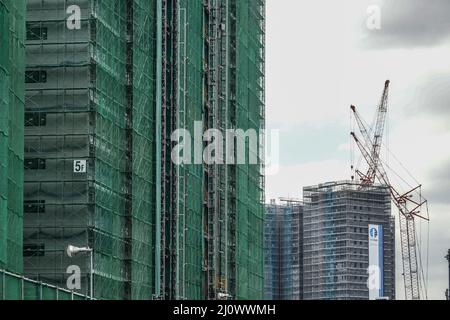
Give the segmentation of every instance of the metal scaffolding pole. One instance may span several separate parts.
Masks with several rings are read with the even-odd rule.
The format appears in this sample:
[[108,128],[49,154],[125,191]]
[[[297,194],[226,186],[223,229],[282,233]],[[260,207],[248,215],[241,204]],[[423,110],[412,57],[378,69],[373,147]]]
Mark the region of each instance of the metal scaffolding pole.
[[155,296],[160,298],[161,292],[161,238],[162,240],[161,231],[161,180],[162,166],[161,162],[162,148],[161,137],[162,139],[162,130],[161,132],[162,124],[162,76],[162,31],[162,0],[157,0],[157,42],[156,47],[157,52],[156,57],[156,104],[156,123],[155,127],[156,133],[156,218],[155,225],[156,229],[155,254]]

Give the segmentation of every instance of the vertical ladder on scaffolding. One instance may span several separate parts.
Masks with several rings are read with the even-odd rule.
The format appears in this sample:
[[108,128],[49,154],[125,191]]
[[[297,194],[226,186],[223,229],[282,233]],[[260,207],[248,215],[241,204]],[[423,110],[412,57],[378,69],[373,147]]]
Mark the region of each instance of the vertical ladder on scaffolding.
[[160,244],[161,249],[160,260],[160,295],[157,299],[164,299],[168,298],[166,295],[166,267],[165,269],[166,261],[166,221],[167,217],[166,215],[167,209],[166,204],[168,191],[167,188],[167,150],[169,146],[167,142],[168,141],[167,132],[167,39],[167,0],[162,0],[162,13],[161,15],[162,21],[161,25],[162,29],[162,38],[161,42],[162,48],[162,56],[161,91],[161,99],[162,97],[161,105],[162,109],[161,114],[161,141],[162,145],[161,154],[161,214],[161,223],[160,227],[161,231]]
[[[222,160],[224,164],[219,166],[219,202],[218,206],[219,212],[219,250],[218,254],[219,260],[219,277],[218,290],[222,293],[228,295],[228,243],[228,165],[225,163],[227,154],[225,142],[222,149]],[[228,126],[228,52],[229,48],[228,43],[228,0],[220,0],[220,14],[218,18],[220,21],[219,30],[220,40],[219,69],[218,76],[220,85],[219,90],[219,101],[218,120],[220,129],[224,137]]]
[[[171,197],[170,202],[169,215],[168,219],[170,222],[170,243],[169,247],[171,251],[168,254],[170,258],[170,271],[168,274],[170,277],[170,292],[169,294],[171,299],[178,299],[179,287],[178,283],[179,279],[178,268],[178,238],[177,234],[178,226],[177,222],[178,202],[178,185],[179,181],[178,176],[178,166],[171,162],[171,173],[170,177],[171,181],[170,186],[170,193]],[[179,39],[178,29],[179,11],[179,0],[172,0],[171,3],[172,8],[171,13],[171,42],[172,46],[171,51],[172,52],[171,59],[171,73],[170,71],[172,85],[171,106],[171,120],[172,132],[178,129],[179,121],[179,116],[178,112],[179,108],[179,85],[179,47],[178,43]]]
[[[177,273],[176,299],[186,299],[186,289],[185,285],[186,281],[186,200],[186,171],[185,164],[179,164],[177,167],[177,176],[178,180],[176,197],[177,197],[176,235],[177,259],[177,263],[176,275]],[[187,52],[186,41],[187,33],[186,8],[178,8],[179,15],[178,20],[177,32],[179,41],[178,42],[178,89],[179,93],[178,108],[178,124],[177,128],[186,129],[186,109],[187,61]]]
[[[217,272],[218,268],[217,264],[218,242],[218,230],[217,226],[218,216],[217,208],[218,204],[217,199],[217,192],[218,188],[217,181],[217,165],[211,164],[207,168],[208,198],[208,236],[207,240],[208,250],[208,299],[215,299],[217,295],[216,289],[217,285]],[[207,67],[208,77],[208,102],[207,106],[208,110],[208,129],[217,129],[217,99],[218,95],[217,78],[217,54],[218,46],[217,42],[218,32],[218,19],[217,21],[218,9],[217,0],[207,0],[206,6],[208,30],[207,38],[208,52],[208,63]]]
[[[237,164],[227,165],[227,176],[228,180],[227,191],[228,196],[227,217],[227,247],[228,252],[227,261],[227,292],[235,300],[237,291],[236,284],[236,219],[237,194],[236,196]],[[236,98],[237,88],[236,65],[236,52],[237,46],[236,42],[237,36],[236,18],[237,6],[236,0],[228,0],[227,14],[228,52],[227,56],[228,64],[228,112],[229,121],[228,125],[229,129],[237,129],[237,102]],[[236,161],[236,150],[233,150],[233,157]]]

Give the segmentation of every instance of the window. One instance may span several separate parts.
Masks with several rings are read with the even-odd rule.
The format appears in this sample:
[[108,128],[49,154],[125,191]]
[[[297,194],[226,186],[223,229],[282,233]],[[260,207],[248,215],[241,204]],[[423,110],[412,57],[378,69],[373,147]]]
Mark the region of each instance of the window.
[[48,30],[47,28],[34,24],[27,24],[26,33],[26,40],[47,40]]
[[26,127],[30,127],[37,126],[35,127],[42,126],[46,126],[47,113],[31,112],[27,112],[25,115],[25,125]]
[[46,168],[46,160],[44,159],[35,158],[33,159],[25,159],[24,164],[25,171],[26,170],[45,170]]
[[47,72],[42,70],[34,70],[30,71],[26,71],[25,80],[26,83],[46,83],[47,81]]
[[23,249],[23,256],[26,257],[32,257],[32,256],[36,257],[40,257],[45,256],[45,244],[41,243],[42,244],[24,244]]
[[24,204],[24,213],[41,213],[45,212],[45,200],[35,200],[33,201],[25,201]]

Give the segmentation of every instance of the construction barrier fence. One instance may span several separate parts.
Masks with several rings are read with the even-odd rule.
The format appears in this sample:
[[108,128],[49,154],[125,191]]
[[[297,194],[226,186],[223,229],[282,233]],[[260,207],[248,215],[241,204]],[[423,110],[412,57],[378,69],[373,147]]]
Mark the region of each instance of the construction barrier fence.
[[76,293],[72,291],[65,290],[57,287],[28,279],[22,276],[1,270],[0,271],[0,300],[78,300],[88,300],[89,298]]

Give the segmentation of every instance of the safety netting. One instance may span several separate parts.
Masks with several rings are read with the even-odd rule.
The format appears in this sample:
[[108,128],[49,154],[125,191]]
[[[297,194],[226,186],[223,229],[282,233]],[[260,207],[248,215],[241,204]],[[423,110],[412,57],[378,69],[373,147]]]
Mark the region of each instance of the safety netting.
[[29,0],[27,24],[27,78],[25,168],[25,273],[29,278],[66,287],[68,266],[75,265],[81,267],[81,293],[90,294],[90,258],[88,254],[68,257],[65,250],[68,245],[93,248],[93,289],[95,297],[101,299],[149,299],[153,298],[156,195],[155,116],[156,86],[155,63],[155,35],[156,13],[154,1],[136,0],[106,0],[72,1],[69,5],[77,5],[81,16],[79,28],[68,28],[68,2],[63,0],[50,2],[39,0]]
[[[262,299],[264,284],[264,245],[263,241],[264,213],[264,180],[263,175],[264,155],[258,152],[264,148],[257,150],[251,146],[249,148],[251,153],[256,153],[259,160],[258,164],[249,163],[237,166],[237,256],[236,260],[237,268],[237,299]],[[236,23],[237,27],[237,59],[236,64],[237,98],[237,127],[245,130],[252,129],[258,132],[264,128],[265,112],[265,0],[237,1]],[[259,141],[260,146],[264,141]]]
[[0,7],[0,267],[15,272],[21,272],[23,267],[22,258],[23,195],[23,154],[24,102],[24,68],[25,61],[24,57],[25,19],[25,1],[7,0],[0,0]]

